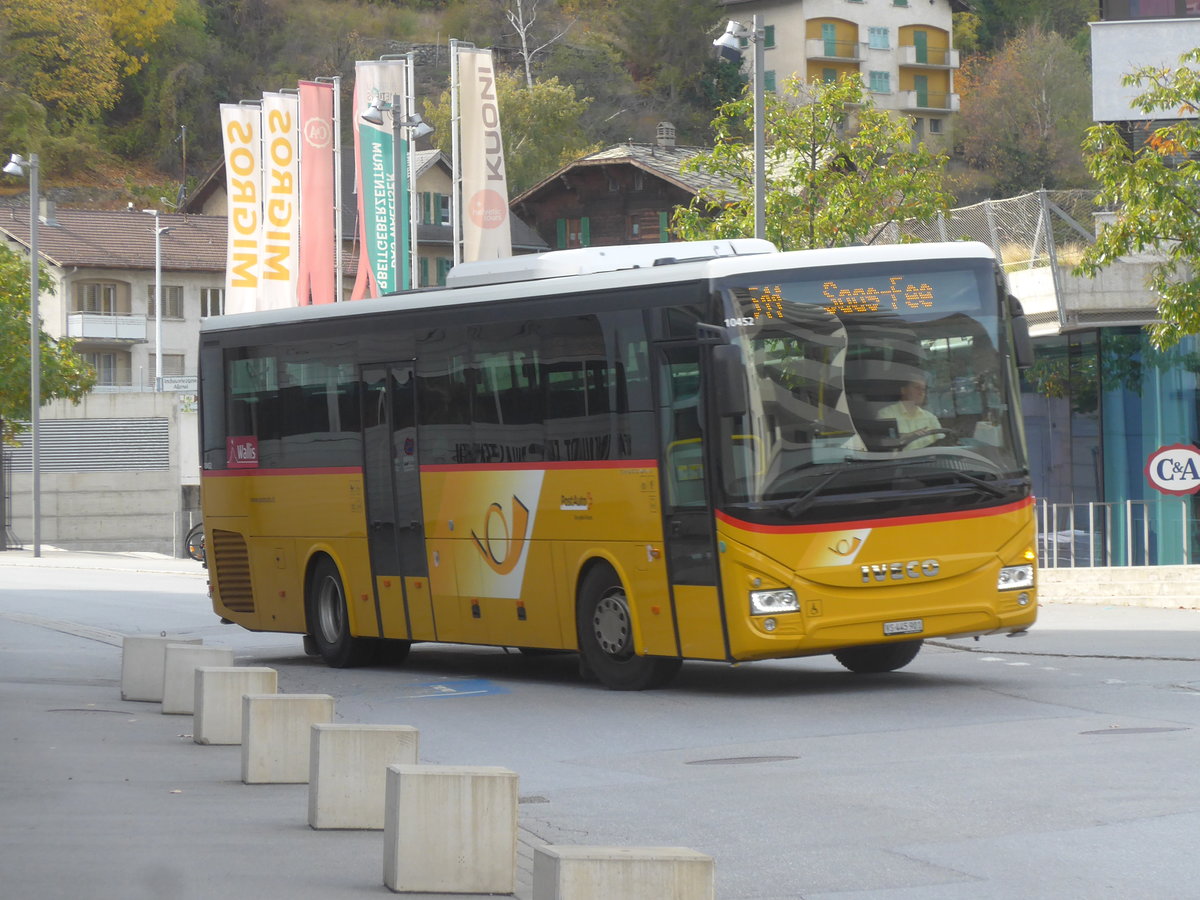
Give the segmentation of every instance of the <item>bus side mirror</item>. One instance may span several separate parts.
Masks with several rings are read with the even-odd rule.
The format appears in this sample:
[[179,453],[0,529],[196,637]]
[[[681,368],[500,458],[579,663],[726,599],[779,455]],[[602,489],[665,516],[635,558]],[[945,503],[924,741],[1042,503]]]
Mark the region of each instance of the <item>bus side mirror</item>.
[[1016,297],[1009,295],[1008,299],[1013,335],[1015,361],[1018,368],[1023,369],[1030,368],[1034,363],[1034,353],[1030,333],[1029,324],[1022,307]]
[[747,410],[745,376],[745,368],[740,347],[728,344],[722,344],[711,347],[711,365],[712,387],[717,413],[720,417],[732,417],[745,414]]

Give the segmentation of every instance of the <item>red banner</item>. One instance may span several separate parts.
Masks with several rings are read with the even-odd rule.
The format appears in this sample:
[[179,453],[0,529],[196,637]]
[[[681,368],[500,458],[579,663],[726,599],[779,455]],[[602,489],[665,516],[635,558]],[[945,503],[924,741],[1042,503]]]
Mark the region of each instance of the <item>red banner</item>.
[[332,84],[306,81],[300,81],[299,91],[301,143],[300,176],[302,201],[301,206],[298,295],[298,305],[333,303],[336,299],[336,281],[335,264],[338,233],[334,186],[335,169],[334,90]]

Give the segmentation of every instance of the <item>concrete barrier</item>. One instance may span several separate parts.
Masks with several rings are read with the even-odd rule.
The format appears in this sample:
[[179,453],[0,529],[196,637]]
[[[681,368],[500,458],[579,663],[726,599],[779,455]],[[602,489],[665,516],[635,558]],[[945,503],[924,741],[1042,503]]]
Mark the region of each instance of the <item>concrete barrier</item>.
[[535,848],[532,882],[532,900],[675,900],[713,900],[715,896],[715,867],[713,858],[688,848],[676,847],[623,847],[550,845]]
[[334,698],[326,694],[248,694],[243,696],[242,737],[242,781],[247,784],[268,783],[307,783],[310,776],[311,729],[314,724],[331,722],[334,714]]
[[164,677],[162,691],[162,714],[190,715],[194,713],[195,686],[195,670],[201,666],[233,667],[233,650],[226,648],[208,647],[194,644],[168,643],[165,648]]
[[122,639],[121,696],[123,700],[161,702],[163,698],[165,649],[168,643],[180,643],[201,644],[201,639],[175,635],[126,635]]
[[394,892],[486,894],[513,894],[516,877],[518,779],[516,772],[497,767],[391,765],[387,767],[384,839],[384,884]]
[[242,739],[243,694],[275,694],[278,689],[278,672],[270,667],[212,667],[202,666],[195,669],[193,737],[196,743],[205,744],[238,745]]
[[311,731],[308,823],[313,829],[383,829],[385,821],[386,768],[393,764],[418,764],[418,730],[410,726],[373,724],[313,724]]

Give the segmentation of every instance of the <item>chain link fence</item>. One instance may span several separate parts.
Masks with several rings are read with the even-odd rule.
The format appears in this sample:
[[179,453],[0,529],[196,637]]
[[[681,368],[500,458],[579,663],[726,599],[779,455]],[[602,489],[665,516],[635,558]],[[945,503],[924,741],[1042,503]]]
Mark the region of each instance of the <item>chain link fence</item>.
[[1100,210],[1096,205],[1097,192],[1090,190],[1041,190],[1005,200],[991,200],[946,211],[931,222],[908,220],[885,225],[874,243],[924,242],[965,240],[979,241],[991,246],[1007,271],[1025,268],[1075,266],[1085,247],[1095,241],[1094,215]]

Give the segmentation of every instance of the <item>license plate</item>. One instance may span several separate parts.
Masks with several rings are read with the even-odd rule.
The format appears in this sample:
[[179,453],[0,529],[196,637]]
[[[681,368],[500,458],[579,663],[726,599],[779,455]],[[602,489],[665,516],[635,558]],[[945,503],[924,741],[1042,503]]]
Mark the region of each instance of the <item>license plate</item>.
[[915,634],[923,631],[923,619],[906,620],[889,622],[883,624],[883,633],[886,635]]

